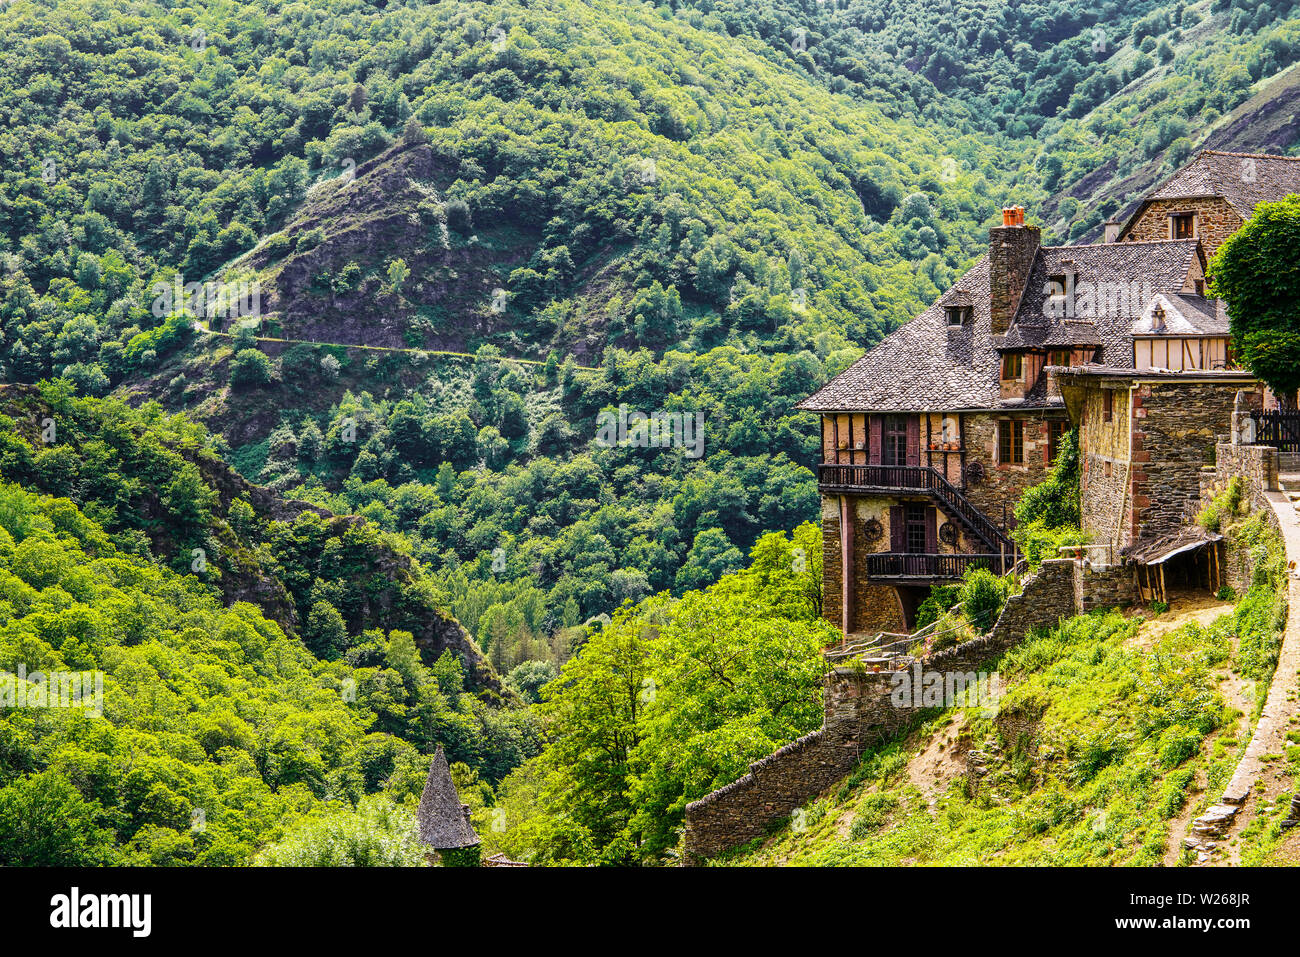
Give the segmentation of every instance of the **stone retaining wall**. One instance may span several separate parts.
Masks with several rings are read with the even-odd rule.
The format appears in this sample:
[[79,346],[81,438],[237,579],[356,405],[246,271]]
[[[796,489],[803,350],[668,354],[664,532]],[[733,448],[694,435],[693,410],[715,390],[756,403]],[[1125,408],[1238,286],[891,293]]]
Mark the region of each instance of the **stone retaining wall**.
[[[746,776],[687,805],[683,864],[692,865],[760,837],[790,813],[843,779],[857,764],[864,750],[889,740],[906,728],[923,708],[913,705],[898,707],[892,697],[897,680],[894,673],[864,672],[849,668],[836,668],[826,677],[824,726],[752,764]],[[1055,626],[1060,620],[1077,614],[1076,562],[1069,560],[1047,560],[1036,574],[1026,579],[1021,593],[1009,598],[990,634],[931,654],[920,663],[922,671],[949,674],[977,672],[994,661],[1034,629]]]
[[1076,592],[1075,603],[1080,613],[1085,614],[1098,609],[1131,606],[1139,601],[1134,567],[1131,563],[1106,566],[1082,565],[1075,577]]

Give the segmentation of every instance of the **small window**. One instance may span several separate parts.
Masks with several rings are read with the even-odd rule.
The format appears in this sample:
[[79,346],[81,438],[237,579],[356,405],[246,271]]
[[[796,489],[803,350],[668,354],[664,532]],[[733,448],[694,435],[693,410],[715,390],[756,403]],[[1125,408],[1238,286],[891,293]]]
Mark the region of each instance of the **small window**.
[[972,312],[972,307],[968,306],[946,306],[947,320],[949,326],[959,326],[964,324],[971,318]]
[[1111,422],[1113,418],[1113,403],[1114,395],[1113,390],[1103,390],[1103,422]]
[[1018,353],[1007,353],[1003,355],[1002,370],[1002,380],[1019,380],[1022,375],[1022,355]]
[[1051,366],[1069,366],[1071,354],[1069,350],[1053,350],[1048,353],[1047,365]]
[[1195,294],[1204,297],[1204,279],[1196,279],[1194,282]]
[[1195,218],[1193,213],[1179,213],[1171,216],[1171,239],[1190,239],[1195,237]]
[[1049,462],[1054,462],[1059,451],[1061,441],[1067,430],[1069,423],[1063,420],[1051,420],[1048,425],[1049,439],[1049,448],[1048,452]]
[[1004,464],[1022,464],[1024,451],[1024,424],[1022,420],[1004,419],[1000,421],[999,434],[999,463]]
[[927,551],[926,532],[926,507],[922,505],[909,503],[906,507],[905,517],[906,525],[906,548],[908,553],[915,554],[922,554]]

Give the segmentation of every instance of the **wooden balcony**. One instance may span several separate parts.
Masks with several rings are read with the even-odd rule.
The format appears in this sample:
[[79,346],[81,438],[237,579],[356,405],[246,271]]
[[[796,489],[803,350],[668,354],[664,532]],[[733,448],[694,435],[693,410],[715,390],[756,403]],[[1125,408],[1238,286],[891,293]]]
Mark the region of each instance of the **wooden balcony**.
[[861,570],[869,580],[883,582],[921,584],[959,580],[970,568],[985,567],[999,576],[1011,571],[1018,557],[1011,552],[986,554],[890,553],[871,553],[864,558]]
[[943,478],[933,469],[927,466],[883,465],[877,464],[865,465],[821,464],[818,473],[819,488],[825,492],[858,492],[867,490],[934,492]]
[[958,488],[950,483],[936,470],[928,466],[886,465],[875,464],[863,465],[821,464],[818,472],[819,490],[824,494],[899,493],[921,493],[931,496],[950,514],[970,528],[990,550],[999,549],[1010,553],[1014,547],[1005,530],[977,508]]

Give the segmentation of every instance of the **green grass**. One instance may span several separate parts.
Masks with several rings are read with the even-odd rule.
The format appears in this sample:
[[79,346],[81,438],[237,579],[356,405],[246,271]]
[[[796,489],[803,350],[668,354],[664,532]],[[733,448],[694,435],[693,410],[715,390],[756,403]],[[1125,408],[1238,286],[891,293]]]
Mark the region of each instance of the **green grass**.
[[[1008,687],[996,713],[966,708],[957,747],[983,753],[985,775],[958,774],[932,804],[907,778],[907,762],[956,717],[956,711],[938,715],[905,739],[868,754],[845,788],[806,810],[800,831],[788,827],[766,846],[738,863],[820,865],[982,864],[1049,865],[1160,864],[1174,819],[1186,806],[1198,778],[1220,788],[1235,765],[1240,743],[1221,734],[1235,714],[1217,690],[1215,673],[1230,665],[1232,618],[1225,616],[1208,628],[1191,623],[1162,636],[1149,649],[1131,641],[1143,622],[1114,612],[1074,618],[1053,630],[1034,635],[1002,659],[999,669]],[[1035,715],[1040,717],[1028,738],[1023,732]]]

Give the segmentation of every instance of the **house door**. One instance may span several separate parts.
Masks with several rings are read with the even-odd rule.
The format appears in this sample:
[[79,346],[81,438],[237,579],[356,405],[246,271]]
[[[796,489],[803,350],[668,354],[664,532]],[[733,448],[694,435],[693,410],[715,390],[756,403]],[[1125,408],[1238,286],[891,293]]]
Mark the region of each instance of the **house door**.
[[908,416],[890,415],[885,417],[884,427],[883,464],[888,465],[908,465]]

